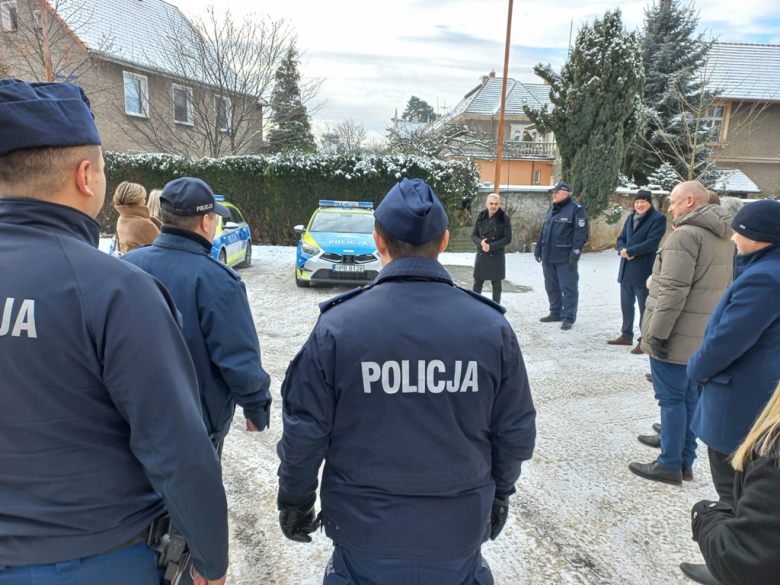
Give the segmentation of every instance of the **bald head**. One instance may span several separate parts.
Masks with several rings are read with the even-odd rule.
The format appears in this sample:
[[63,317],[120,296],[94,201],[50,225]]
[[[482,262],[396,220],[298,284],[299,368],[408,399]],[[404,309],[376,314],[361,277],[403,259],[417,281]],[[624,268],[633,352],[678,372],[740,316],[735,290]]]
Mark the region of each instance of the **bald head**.
[[709,195],[707,189],[700,183],[696,181],[686,181],[676,186],[671,193],[669,198],[670,200],[669,212],[676,218],[699,207],[709,203]]

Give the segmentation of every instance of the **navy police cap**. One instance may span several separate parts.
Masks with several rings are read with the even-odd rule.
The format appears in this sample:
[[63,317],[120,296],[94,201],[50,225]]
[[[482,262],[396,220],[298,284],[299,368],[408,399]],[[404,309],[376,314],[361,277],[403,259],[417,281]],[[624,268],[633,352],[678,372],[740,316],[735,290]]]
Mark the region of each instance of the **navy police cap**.
[[443,206],[430,187],[421,179],[408,179],[404,178],[402,182],[398,183],[390,190],[374,213],[374,217],[389,234],[402,241],[414,245],[420,245],[430,241],[443,234],[447,227],[448,219]]
[[89,100],[80,86],[68,83],[31,83],[13,79],[2,79],[0,85],[0,157],[17,150],[46,147],[71,147],[89,145],[100,145],[101,141],[90,107]]
[[567,184],[563,182],[558,182],[556,185],[549,189],[549,192],[562,191],[569,193],[571,192],[570,186]]
[[230,217],[230,212],[227,207],[216,201],[214,194],[210,186],[200,179],[188,177],[184,177],[172,181],[166,184],[160,196],[161,209],[172,214],[186,216],[198,216],[214,212],[225,218]]

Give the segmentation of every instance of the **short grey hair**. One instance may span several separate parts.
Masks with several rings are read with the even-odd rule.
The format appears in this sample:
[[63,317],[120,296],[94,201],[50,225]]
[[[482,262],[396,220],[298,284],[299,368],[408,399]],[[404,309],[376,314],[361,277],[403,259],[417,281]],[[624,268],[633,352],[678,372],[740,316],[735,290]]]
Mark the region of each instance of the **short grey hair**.
[[499,194],[495,193],[492,193],[487,196],[486,201],[492,198],[494,198],[498,199],[499,203],[501,202],[501,198]]

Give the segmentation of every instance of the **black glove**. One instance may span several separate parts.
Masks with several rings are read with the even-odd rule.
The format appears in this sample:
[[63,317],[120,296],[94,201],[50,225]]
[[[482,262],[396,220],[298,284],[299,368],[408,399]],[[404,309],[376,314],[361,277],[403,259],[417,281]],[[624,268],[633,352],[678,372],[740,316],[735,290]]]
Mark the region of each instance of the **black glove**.
[[491,525],[490,540],[496,540],[506,523],[508,518],[509,506],[509,499],[502,500],[494,499],[490,517]]
[[305,505],[297,507],[286,506],[280,502],[278,503],[280,527],[285,537],[296,542],[307,543],[313,542],[309,534],[316,531],[317,527],[317,523],[315,519],[314,506],[316,499],[315,497],[311,502]]
[[650,337],[648,343],[650,346],[655,357],[662,359],[668,358],[669,354],[668,350],[662,346],[665,340],[659,339],[655,337]]
[[706,500],[702,500],[693,506],[691,513],[693,540],[698,542],[699,534],[701,530],[701,520],[702,516],[714,511],[723,511],[733,514],[733,509],[727,504],[720,502],[715,502]]
[[539,263],[541,263],[542,262],[541,257],[540,255],[535,255],[535,260]]
[[568,264],[570,268],[577,268],[579,260],[579,257],[570,257],[568,261]]

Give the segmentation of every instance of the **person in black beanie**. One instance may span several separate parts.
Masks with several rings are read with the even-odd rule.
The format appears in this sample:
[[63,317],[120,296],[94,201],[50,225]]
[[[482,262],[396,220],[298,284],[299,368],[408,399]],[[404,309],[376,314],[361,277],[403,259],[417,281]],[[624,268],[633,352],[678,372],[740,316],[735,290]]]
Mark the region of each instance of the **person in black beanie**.
[[[621,308],[623,316],[622,332],[620,336],[606,343],[613,345],[632,345],[635,314],[635,304],[638,304],[640,324],[649,292],[646,283],[652,272],[657,250],[666,231],[667,221],[665,214],[656,212],[652,202],[652,194],[649,190],[640,189],[635,196],[634,207],[635,211],[629,215],[617,240],[617,250],[621,259],[618,278],[621,288]],[[638,354],[644,353],[638,343],[631,353]]]
[[[780,293],[780,201],[762,200],[748,203],[732,220],[733,240],[737,247],[735,279],[720,301],[708,324],[700,350],[691,357],[687,369],[688,377],[699,384],[700,398],[691,423],[691,430],[707,446],[713,481],[721,502],[734,507],[735,471],[728,459],[749,432],[758,415],[768,402],[780,376]],[[684,563],[680,567],[686,575],[700,583],[713,583],[704,566]]]

